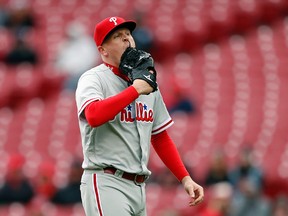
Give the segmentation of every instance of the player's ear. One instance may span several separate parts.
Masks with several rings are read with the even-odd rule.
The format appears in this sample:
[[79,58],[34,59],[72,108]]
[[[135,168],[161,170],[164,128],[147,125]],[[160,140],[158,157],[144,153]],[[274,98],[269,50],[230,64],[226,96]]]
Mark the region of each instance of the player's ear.
[[108,52],[106,50],[103,46],[99,46],[98,49],[99,53],[104,56],[108,56]]

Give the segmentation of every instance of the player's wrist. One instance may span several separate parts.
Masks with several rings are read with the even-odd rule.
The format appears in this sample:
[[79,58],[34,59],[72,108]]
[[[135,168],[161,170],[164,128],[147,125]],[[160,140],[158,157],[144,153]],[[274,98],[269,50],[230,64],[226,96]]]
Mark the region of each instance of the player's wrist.
[[188,182],[193,182],[192,178],[188,175],[186,176],[185,176],[181,179],[181,183],[184,185]]
[[138,93],[140,95],[145,94],[145,95],[150,93],[154,90],[153,89],[146,81],[140,79],[136,79],[136,81],[135,79],[132,85]]

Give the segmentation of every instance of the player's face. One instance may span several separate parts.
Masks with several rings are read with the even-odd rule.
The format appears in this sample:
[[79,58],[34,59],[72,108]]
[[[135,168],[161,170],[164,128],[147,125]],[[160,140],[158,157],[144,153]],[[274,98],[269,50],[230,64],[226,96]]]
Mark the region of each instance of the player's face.
[[102,45],[102,47],[105,51],[106,57],[111,61],[117,66],[121,63],[120,62],[121,56],[127,47],[132,46],[130,47],[135,47],[135,42],[133,38],[129,29],[125,28],[120,28],[113,32],[105,41]]

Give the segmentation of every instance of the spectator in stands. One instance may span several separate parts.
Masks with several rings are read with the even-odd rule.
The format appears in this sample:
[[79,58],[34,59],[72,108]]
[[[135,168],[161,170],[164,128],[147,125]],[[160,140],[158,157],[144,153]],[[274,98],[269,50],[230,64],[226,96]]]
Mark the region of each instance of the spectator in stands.
[[154,43],[154,37],[152,32],[148,27],[144,25],[143,20],[143,16],[145,15],[138,11],[136,12],[135,13],[134,20],[135,20],[137,24],[137,28],[132,33],[136,44],[138,49],[144,50],[145,51],[151,53]]
[[7,54],[4,58],[4,60],[7,64],[12,65],[17,65],[23,63],[29,63],[35,65],[38,63],[38,56],[35,50],[26,43],[25,40],[18,38],[17,38],[12,48]]
[[234,186],[237,187],[237,186],[242,179],[248,179],[256,186],[260,189],[262,189],[263,185],[263,174],[262,169],[254,164],[253,157],[253,153],[251,148],[243,148],[241,151],[239,161],[237,165],[229,172],[229,179]]
[[87,34],[87,31],[84,25],[77,21],[73,21],[67,26],[66,33],[66,37],[60,45],[58,49],[57,54],[55,58],[55,66],[59,71],[64,73],[67,77],[63,87],[65,89],[75,91],[76,89],[78,80],[82,73],[91,68],[95,66],[100,60],[100,58],[94,42],[93,38]]
[[31,28],[35,27],[35,19],[33,11],[25,0],[21,1],[10,1],[9,6],[10,10],[9,10],[5,24],[5,26],[11,30],[15,35],[18,38],[22,38],[25,34]]
[[280,195],[274,200],[273,205],[271,216],[287,216],[288,214],[288,199],[287,197],[283,195]]
[[8,12],[6,8],[5,7],[3,2],[0,2],[0,27],[5,26],[7,22],[8,16]]
[[271,212],[271,205],[269,199],[268,199],[263,195],[262,190],[257,183],[250,178],[246,177],[242,177],[239,181],[232,200],[231,208],[232,212],[231,211],[231,216],[254,216],[258,215],[265,216],[269,216]]
[[182,90],[176,85],[174,85],[174,100],[168,108],[169,113],[180,112],[184,112],[190,114],[192,114],[196,112],[196,108],[194,103],[191,100],[187,94],[187,93]]
[[264,216],[268,216],[270,213],[270,205],[269,200],[265,198],[262,192],[263,182],[263,176],[262,169],[254,164],[253,157],[253,153],[252,148],[246,147],[241,150],[239,161],[237,165],[229,174],[229,178],[234,186],[235,192],[232,204],[233,208],[233,212],[232,216],[243,216],[241,215],[250,216],[259,215]]
[[233,188],[231,184],[226,182],[220,182],[222,183],[217,183],[210,187],[208,191],[208,202],[205,208],[199,212],[198,216],[223,216],[230,215],[231,205],[231,200],[233,193]]
[[81,164],[81,162],[77,160],[76,160],[72,163],[70,171],[67,185],[63,187],[58,189],[55,194],[52,198],[51,201],[56,204],[65,205],[73,204],[81,202],[80,186],[81,178],[83,171]]
[[179,95],[176,102],[173,106],[169,108],[169,113],[180,112],[184,112],[190,114],[191,114],[197,111],[194,105],[189,98],[184,96],[185,95]]
[[28,179],[24,174],[23,171],[24,158],[20,155],[12,155],[10,158],[7,169],[7,173],[3,184],[0,189],[0,204],[9,204],[15,202],[26,204],[30,202],[34,196],[34,192],[33,188]]
[[226,158],[224,152],[220,150],[217,150],[217,151],[213,153],[211,161],[210,166],[207,172],[204,180],[204,184],[208,186],[218,183],[223,182],[229,182],[229,178],[228,175],[229,171],[228,170]]
[[34,186],[36,192],[39,199],[48,200],[50,200],[54,195],[56,191],[56,189],[55,185],[53,181],[53,178],[55,170],[54,164],[53,164],[49,162],[42,162],[39,167],[38,169],[38,173],[35,179]]

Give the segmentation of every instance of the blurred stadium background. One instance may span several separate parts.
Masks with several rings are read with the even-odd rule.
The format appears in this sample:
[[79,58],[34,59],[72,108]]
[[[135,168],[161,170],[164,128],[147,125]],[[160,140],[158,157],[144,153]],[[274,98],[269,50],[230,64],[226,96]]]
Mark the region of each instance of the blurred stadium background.
[[[12,49],[16,32],[4,25],[0,27],[0,176],[2,183],[9,169],[10,155],[21,154],[26,160],[22,163],[24,173],[32,182],[37,178],[44,164],[51,164],[54,170],[51,177],[56,186],[63,186],[67,180],[72,161],[76,158],[82,158],[82,154],[73,92],[62,90],[62,84],[69,75],[61,73],[54,65],[58,46],[65,37],[65,29],[71,21],[76,20],[84,24],[92,37],[95,23],[103,18],[113,15],[134,19],[138,14],[142,14],[141,25],[151,30],[153,37],[153,45],[150,50],[155,59],[159,77],[159,83],[164,99],[170,108],[181,93],[186,95],[196,109],[191,113],[180,111],[171,113],[175,123],[169,131],[192,174],[199,183],[203,182],[210,165],[211,157],[215,151],[222,149],[226,156],[229,169],[236,166],[241,149],[248,147],[252,148],[255,165],[260,167],[264,173],[263,195],[273,202],[279,194],[288,195],[288,111],[288,0],[282,0],[138,0],[29,0],[25,1],[1,0],[0,9],[9,12],[25,7],[33,16],[35,25],[18,34],[36,51],[38,60],[36,64],[27,63],[13,64],[4,63],[5,55]],[[147,186],[148,215],[197,215],[209,201],[209,195],[202,206],[188,209],[186,193],[177,186],[169,187],[154,179]],[[62,206],[38,199],[31,204],[15,203],[0,205],[0,215],[46,215],[77,216],[84,215],[80,204]],[[164,172],[165,168],[152,149],[150,166],[154,176]]]

